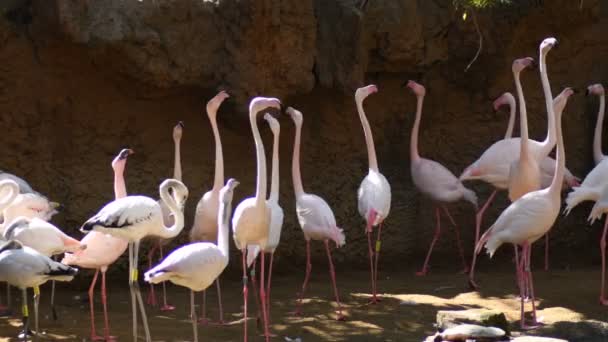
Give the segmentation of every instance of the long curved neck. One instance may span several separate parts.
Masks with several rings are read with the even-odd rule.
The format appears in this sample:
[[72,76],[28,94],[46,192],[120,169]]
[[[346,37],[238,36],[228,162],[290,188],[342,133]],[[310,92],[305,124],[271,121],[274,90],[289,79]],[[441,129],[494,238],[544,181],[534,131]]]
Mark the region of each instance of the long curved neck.
[[176,139],[174,142],[174,174],[173,178],[182,181],[182,177],[181,156],[181,139]]
[[562,130],[561,119],[561,113],[556,119],[557,148],[556,167],[554,177],[550,186],[549,192],[555,196],[559,198],[560,196],[563,184],[563,179],[565,171],[565,151],[564,147]]
[[507,129],[505,135],[505,139],[507,139],[512,138],[513,134],[514,125],[516,113],[516,105],[514,101],[510,96],[509,98],[510,112],[508,124]]
[[274,133],[273,143],[272,162],[271,181],[271,187],[270,192],[269,199],[273,201],[278,201],[279,193],[279,140],[280,132]]
[[161,230],[160,237],[166,239],[172,238],[176,236],[180,233],[184,226],[184,215],[178,206],[174,197],[169,194],[169,186],[162,186],[159,192],[161,200],[166,204],[174,218],[173,225],[168,227],[163,224],[163,229]]
[[602,151],[602,134],[603,122],[605,107],[605,95],[601,93],[600,97],[600,101],[598,115],[595,128],[594,137],[593,153],[595,162],[597,165],[605,156]]
[[115,199],[123,198],[127,196],[127,192],[126,187],[124,176],[124,168],[126,167],[126,163],[125,166],[114,169],[114,189]]
[[294,144],[292,160],[292,175],[294,191],[297,198],[304,193],[302,183],[300,167],[300,152],[301,130],[301,124],[296,124],[295,139]]
[[356,103],[358,113],[363,127],[367,148],[369,167],[372,170],[378,172],[378,166],[375,148],[373,137],[370,126],[365,114],[361,100],[357,100]]
[[217,125],[217,121],[216,116],[209,116],[214,136],[215,144],[215,172],[213,188],[214,191],[218,191],[222,188],[224,181],[224,173],[223,154],[221,141]]
[[250,122],[252,130],[256,148],[257,170],[256,200],[257,203],[261,203],[266,200],[267,192],[267,178],[266,161],[263,143],[257,125],[257,113],[250,112]]
[[[2,198],[0,198],[0,213],[9,206],[10,206],[15,199],[19,193],[19,186],[14,182],[8,182],[4,183],[0,183],[0,193],[4,193],[7,188],[10,192]],[[7,218],[5,216],[5,222],[8,222]]]
[[412,129],[410,145],[410,155],[411,161],[415,161],[420,159],[418,151],[418,141],[419,129],[421,118],[421,114],[424,96],[420,95],[417,95],[417,104],[415,121]]
[[232,207],[230,201],[227,203],[220,201],[219,207],[218,224],[219,229],[218,234],[217,245],[223,255],[227,258],[229,257],[229,241],[228,237],[229,231],[229,221],[231,214]]
[[520,150],[520,159],[528,156],[529,151],[528,144],[528,132],[527,113],[525,101],[521,84],[519,72],[514,72],[514,77],[517,94],[519,102],[520,110],[520,133],[521,137]]
[[[542,146],[543,146],[541,152],[544,157],[549,154],[555,145],[556,141],[556,120],[553,108],[553,98],[548,76],[546,62],[546,55],[541,52],[540,55],[540,68],[541,80],[547,108],[548,132],[545,140],[543,141]],[[548,109],[551,108],[551,111]]]

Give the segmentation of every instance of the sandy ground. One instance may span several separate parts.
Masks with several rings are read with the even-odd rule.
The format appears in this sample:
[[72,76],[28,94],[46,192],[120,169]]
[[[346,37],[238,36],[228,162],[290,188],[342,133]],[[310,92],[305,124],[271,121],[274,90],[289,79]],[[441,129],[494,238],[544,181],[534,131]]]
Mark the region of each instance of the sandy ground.
[[[303,276],[299,271],[290,276],[280,275],[273,277],[271,330],[279,336],[273,341],[284,341],[286,337],[301,337],[303,341],[420,341],[426,336],[434,333],[433,325],[437,311],[444,309],[491,308],[505,311],[515,330],[518,325],[519,303],[515,295],[514,276],[507,267],[492,271],[484,270],[479,272],[480,292],[472,292],[467,289],[465,276],[449,270],[437,270],[425,277],[416,277],[413,271],[385,271],[379,284],[384,300],[378,305],[366,305],[369,285],[367,273],[338,271],[338,284],[347,319],[344,323],[335,320],[336,303],[334,302],[325,265],[314,266],[311,282],[303,307],[304,316],[300,318],[289,316],[295,305],[295,295]],[[599,269],[590,270],[535,272],[535,284],[540,316],[546,323],[569,322],[587,319],[608,321],[608,308],[598,305]],[[49,320],[49,286],[42,287],[41,328],[48,340],[89,341],[89,310],[86,297],[86,283],[78,284],[63,284],[59,285],[58,302],[59,323]],[[167,313],[154,308],[147,308],[153,341],[191,341],[192,337],[188,306],[189,296],[187,290],[169,284],[169,302],[177,307],[175,311]],[[111,332],[123,342],[131,339],[131,317],[128,290],[119,279],[108,282]],[[243,325],[236,322],[227,326],[199,326],[200,341],[242,341]],[[242,298],[239,278],[224,279],[224,305],[227,318],[238,321],[241,317]],[[21,321],[16,317],[0,318],[0,341],[13,341]],[[209,315],[213,320],[217,317],[216,290],[210,290],[207,297]],[[263,341],[256,329],[256,320],[249,320],[250,341]],[[250,313],[255,315],[257,309],[252,291],[249,292]],[[99,334],[102,322],[99,314],[97,320]],[[14,291],[15,302],[20,296]],[[202,299],[198,296],[197,307]]]

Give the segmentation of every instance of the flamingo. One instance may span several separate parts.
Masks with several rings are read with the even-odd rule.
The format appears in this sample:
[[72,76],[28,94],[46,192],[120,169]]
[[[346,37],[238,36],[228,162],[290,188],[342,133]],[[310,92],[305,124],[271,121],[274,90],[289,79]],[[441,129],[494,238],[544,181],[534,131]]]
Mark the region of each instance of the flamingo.
[[[266,203],[270,210],[270,219],[269,232],[266,247],[262,252],[270,254],[268,277],[266,287],[266,296],[268,317],[270,318],[270,293],[273,261],[274,253],[280,241],[281,234],[284,217],[283,210],[278,202],[279,198],[279,146],[280,124],[271,114],[267,113],[263,117],[268,123],[273,134],[273,147],[272,160],[271,183],[271,188],[269,196]],[[249,267],[253,263],[260,251],[259,245],[249,245],[247,255],[247,266]],[[255,287],[255,271],[252,271],[252,278]]]
[[[151,342],[145,309],[138,284],[138,255],[141,239],[147,236],[156,236],[167,239],[177,236],[183,228],[184,222],[183,208],[188,196],[188,190],[184,184],[178,180],[172,179],[167,179],[160,184],[159,189],[160,198],[167,204],[174,218],[174,223],[169,227],[165,226],[160,205],[154,200],[146,196],[129,196],[117,199],[105,205],[99,212],[84,223],[79,229],[84,233],[95,231],[106,234],[129,241],[129,282],[131,293],[133,324],[133,338],[135,342],[138,338],[137,327],[137,316],[136,305],[139,304],[147,342]],[[173,196],[168,192],[171,188]]]
[[[595,128],[594,139],[593,153],[596,164],[594,168],[585,178],[581,185],[573,188],[573,191],[569,193],[566,199],[566,206],[565,213],[567,214],[582,201],[592,200],[596,202],[589,217],[591,221],[601,218],[601,215],[606,212],[606,183],[605,181],[608,176],[608,160],[603,153],[601,148],[603,119],[605,110],[605,90],[601,84],[592,84],[587,89],[587,94],[595,95],[599,97],[599,110]],[[599,301],[601,305],[608,305],[608,299],[606,299],[605,290],[606,244],[606,238],[608,230],[608,219],[606,219],[600,241],[600,249],[602,257],[602,269],[600,295]]]
[[[391,200],[391,190],[390,185],[384,176],[379,170],[373,138],[370,126],[363,109],[363,102],[369,95],[378,92],[376,85],[370,85],[356,90],[355,95],[355,100],[359,116],[363,127],[367,149],[369,167],[367,176],[363,180],[357,192],[358,198],[358,210],[360,214],[366,222],[366,234],[367,234],[370,265],[372,296],[370,303],[374,304],[378,302],[376,281],[377,283],[377,270],[381,244],[380,239],[382,224],[388,215],[390,210]],[[372,250],[371,235],[374,226],[378,226],[378,232],[375,247],[375,251]]]
[[289,106],[285,112],[290,115],[296,127],[292,161],[292,173],[293,183],[296,201],[296,210],[299,223],[303,232],[306,243],[306,272],[304,280],[297,304],[296,315],[301,315],[301,310],[302,300],[305,292],[312,268],[310,257],[310,240],[320,240],[324,242],[329,264],[329,271],[332,281],[333,289],[338,307],[337,320],[341,321],[346,319],[342,313],[342,306],[339,299],[339,295],[336,283],[335,271],[333,263],[329,244],[329,240],[333,240],[338,248],[345,245],[345,235],[342,229],[337,226],[335,217],[330,207],[324,199],[319,196],[304,192],[302,183],[300,167],[300,152],[301,130],[303,120],[302,113]]
[[[49,199],[33,189],[25,180],[13,174],[2,171],[0,171],[0,180],[11,180],[18,183],[20,196],[15,199],[11,205],[6,208],[13,216],[10,217],[24,216],[32,218],[37,217],[49,221],[58,211],[63,206],[56,202],[49,201]],[[10,220],[5,217],[7,213],[1,211],[2,220],[4,224],[8,223]],[[33,204],[30,206],[20,205],[23,201],[29,201],[28,204]]]
[[[173,129],[174,153],[174,173],[173,178],[182,181],[181,154],[180,146],[184,125],[182,121],[179,121]],[[152,261],[154,254],[157,249],[159,250],[160,258],[161,260],[163,257],[163,245],[167,244],[170,240],[156,237],[154,237],[154,246],[150,249],[147,257],[148,259],[149,268],[152,268]],[[163,220],[164,224],[170,226],[174,223],[174,219],[171,215],[171,211],[163,201],[159,200],[158,202],[162,210]],[[172,311],[176,308],[171,305],[167,304],[166,287],[165,283],[163,281],[163,306],[159,309],[162,311]],[[153,306],[157,305],[155,292],[153,283],[150,287],[147,300],[148,304]]]
[[196,313],[194,303],[194,291],[200,291],[208,288],[223,271],[229,262],[229,249],[228,234],[233,190],[240,183],[231,177],[220,191],[218,222],[219,230],[217,244],[206,242],[199,242],[188,244],[173,251],[158,265],[146,272],[144,276],[146,282],[157,284],[168,280],[175,284],[189,288],[190,292],[191,317],[193,329],[194,342],[198,342],[198,337]]
[[[526,329],[530,327],[526,325],[524,314],[524,303],[525,291],[529,287],[533,311],[533,326],[537,324],[533,282],[530,266],[530,257],[529,251],[531,244],[547,233],[555,222],[560,210],[561,194],[565,165],[565,154],[562,131],[561,118],[561,113],[555,113],[551,101],[551,91],[547,80],[544,76],[542,80],[548,114],[554,117],[556,125],[557,145],[556,173],[550,187],[530,192],[511,203],[500,215],[496,221],[482,236],[476,246],[476,254],[485,246],[490,258],[503,243],[511,243],[522,247],[522,256],[517,260],[518,268],[517,275],[521,299],[521,328]],[[541,43],[539,48],[541,57],[541,73],[545,73],[546,66],[545,62],[546,55],[557,42],[556,38],[547,38]],[[570,95],[574,92],[571,88],[566,88]]]
[[[236,246],[242,253],[243,283],[244,313],[244,341],[247,341],[247,301],[248,289],[247,280],[246,251],[248,245],[258,245],[261,249],[265,249],[269,235],[270,209],[266,203],[267,183],[266,158],[262,141],[257,124],[257,113],[266,108],[273,108],[280,109],[282,103],[276,98],[257,97],[251,100],[249,108],[249,118],[256,149],[257,169],[256,192],[254,197],[245,198],[236,208],[232,220],[233,238]],[[269,342],[269,334],[266,307],[266,292],[264,286],[265,275],[264,270],[264,253],[261,253],[261,270],[260,293],[262,305],[265,339]]]
[[[206,108],[208,117],[213,131],[215,142],[215,174],[213,188],[205,193],[201,198],[197,204],[192,228],[190,232],[190,241],[194,242],[198,241],[217,242],[218,229],[217,224],[217,220],[219,204],[219,194],[224,182],[224,168],[222,146],[217,123],[217,111],[225,99],[230,96],[227,92],[221,91],[213,98],[207,102]],[[219,308],[219,323],[223,324],[223,311],[222,304],[219,276],[216,280]],[[202,315],[201,321],[204,325],[207,322],[206,317],[206,289],[203,293]]]
[[[110,336],[107,308],[106,285],[106,272],[109,266],[115,262],[126,250],[128,245],[128,241],[108,234],[92,231],[87,234],[80,242],[87,245],[87,249],[73,253],[66,253],[61,262],[67,265],[74,265],[85,268],[95,269],[95,274],[88,291],[91,317],[91,340],[96,341],[100,340],[111,341],[117,340],[114,336]],[[123,198],[127,196],[124,174],[128,156],[134,153],[131,149],[122,149],[119,153],[113,160],[111,164],[114,174],[114,189],[115,199]],[[98,336],[95,329],[94,306],[94,291],[99,271],[101,271],[102,280],[101,289],[101,295],[104,317],[104,337]]]
[[[12,203],[19,193],[19,187],[18,183],[14,180],[5,178],[5,179],[0,180],[0,194],[3,194],[0,197],[0,212],[1,212]],[[10,303],[10,285],[7,285],[7,306],[0,305],[0,314],[9,313]],[[0,234],[0,242],[4,240],[2,234]]]
[[24,326],[23,335],[23,340],[27,341],[29,317],[27,302],[27,288],[33,287],[34,291],[34,302],[35,332],[39,334],[38,315],[39,286],[50,280],[65,281],[71,281],[78,271],[77,269],[71,267],[54,261],[33,249],[23,245],[19,241],[11,240],[0,246],[0,281],[5,281],[12,285],[21,289],[23,294],[23,322]]
[[[417,105],[416,116],[411,135],[410,151],[411,161],[411,175],[414,183],[418,190],[429,197],[436,202],[443,203],[448,203],[458,201],[463,199],[471,203],[477,208],[477,197],[475,192],[463,186],[460,180],[453,175],[447,168],[435,161],[420,157],[418,150],[418,135],[424,97],[426,92],[423,86],[411,80],[406,83],[407,85],[417,97]],[[435,233],[422,268],[417,274],[419,276],[425,276],[428,270],[428,264],[434,246],[439,237],[441,231],[440,212],[439,206],[436,206],[436,221],[437,223]],[[444,204],[439,204],[443,208],[444,212],[454,227],[456,235],[458,248],[464,267],[465,274],[468,270],[461,244],[459,230],[448,210]]]

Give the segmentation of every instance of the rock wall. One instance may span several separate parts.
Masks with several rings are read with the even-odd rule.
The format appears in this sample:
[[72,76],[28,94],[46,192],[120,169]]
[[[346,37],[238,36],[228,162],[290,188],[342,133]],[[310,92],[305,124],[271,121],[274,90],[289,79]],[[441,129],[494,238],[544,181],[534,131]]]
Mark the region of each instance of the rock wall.
[[[483,36],[483,53],[466,73],[464,69],[476,51],[478,41],[472,18],[464,22],[450,0],[437,0],[361,1],[284,1],[58,0],[10,0],[0,4],[0,126],[4,151],[0,160],[0,167],[22,176],[38,189],[67,206],[55,222],[78,237],[77,227],[112,197],[110,160],[125,145],[137,151],[127,164],[127,185],[129,192],[156,196],[159,182],[172,174],[173,149],[170,131],[177,120],[184,120],[183,157],[184,180],[192,193],[187,208],[188,230],[197,200],[213,183],[214,143],[203,105],[219,89],[227,89],[232,96],[220,110],[219,122],[224,148],[227,175],[241,180],[234,203],[254,192],[254,151],[246,111],[248,99],[256,95],[277,96],[304,113],[302,164],[305,189],[327,198],[347,236],[347,246],[334,254],[339,262],[359,267],[366,266],[367,243],[356,207],[356,190],[367,169],[365,142],[352,98],[355,87],[375,82],[381,90],[366,101],[365,108],[372,126],[381,169],[393,187],[393,207],[383,231],[383,267],[403,268],[392,260],[406,259],[417,266],[430,241],[434,227],[433,204],[415,191],[409,175],[409,140],[416,98],[400,86],[405,79],[416,79],[428,87],[419,142],[422,155],[441,162],[457,175],[489,145],[504,135],[506,115],[492,112],[491,101],[502,92],[512,89],[511,60],[525,56],[537,57],[539,41],[552,34],[561,44],[548,58],[551,83],[555,94],[565,85],[581,87],[606,80],[608,69],[603,62],[608,56],[608,3],[598,0],[521,1],[505,7],[475,13]],[[584,220],[590,207],[583,205],[568,217],[560,217],[551,236],[556,267],[579,263],[597,263],[599,224],[589,229]],[[569,169],[583,177],[592,167],[591,142],[598,101],[575,96],[566,108],[564,127]],[[276,262],[287,264],[303,264],[304,241],[295,217],[290,171],[293,125],[287,117],[281,117],[281,202],[286,212],[283,239]],[[543,139],[547,127],[544,101],[537,71],[523,74],[532,138]],[[449,206],[461,229],[469,255],[474,221],[472,208],[464,203]],[[432,263],[456,269],[458,262],[440,261],[443,256],[456,257],[452,231],[446,228]],[[486,227],[508,203],[502,194],[497,207],[490,209]],[[484,200],[492,190],[483,184],[470,184]],[[267,152],[271,147],[270,131],[261,124]],[[323,259],[321,245],[314,248],[316,258]],[[510,247],[500,254],[509,255]]]

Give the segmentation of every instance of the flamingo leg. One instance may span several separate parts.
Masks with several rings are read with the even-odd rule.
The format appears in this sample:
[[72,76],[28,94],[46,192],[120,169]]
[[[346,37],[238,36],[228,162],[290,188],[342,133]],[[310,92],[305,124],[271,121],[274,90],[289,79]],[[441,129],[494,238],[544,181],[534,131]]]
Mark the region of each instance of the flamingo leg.
[[257,313],[256,324],[259,329],[259,321],[261,316],[262,316],[260,312],[260,298],[258,294],[257,285],[256,269],[257,267],[257,259],[258,258],[254,259],[250,273],[251,277],[253,290],[255,299],[256,299],[257,309]]
[[342,306],[339,299],[339,295],[336,283],[335,269],[333,263],[332,259],[331,250],[329,246],[329,241],[325,239],[325,245],[328,258],[329,266],[329,270],[332,281],[333,288],[336,300],[338,307],[338,313],[337,320],[341,321],[345,320],[345,318],[342,312]]
[[242,251],[242,257],[243,279],[243,296],[244,304],[243,308],[244,312],[244,320],[243,318],[244,326],[244,342],[247,342],[247,297],[248,293],[247,276],[246,251],[246,245],[245,247]]
[[373,291],[374,293],[374,297],[376,301],[377,302],[381,301],[379,297],[378,295],[377,297],[377,289],[378,267],[378,262],[380,253],[381,245],[381,239],[380,241],[382,226],[382,221],[379,225],[375,247],[375,251],[374,270],[373,274],[374,276],[374,287]]
[[23,331],[19,335],[23,340],[23,341],[27,342],[28,338],[29,330],[29,318],[27,294],[27,289],[24,288],[22,291],[22,299],[23,303],[22,304],[23,326]]
[[94,276],[88,291],[89,301],[90,306],[91,324],[91,340],[94,341],[101,340],[101,339],[96,333],[95,323],[94,312],[94,289],[97,279],[99,271],[99,269],[98,268],[95,272]]
[[267,288],[266,294],[267,298],[267,302],[268,304],[267,309],[269,321],[270,323],[270,296],[271,282],[272,274],[273,262],[274,252],[271,252],[270,255],[269,268],[267,284],[266,288]]
[[132,314],[133,321],[132,322],[133,336],[133,340],[136,341],[138,340],[138,336],[137,311],[137,299],[135,294],[134,283],[137,279],[137,272],[134,267],[134,263],[133,256],[134,258],[133,249],[133,243],[129,242],[128,246],[129,254],[129,285],[131,298]]
[[602,260],[601,280],[600,299],[600,305],[608,305],[608,301],[605,297],[605,282],[606,260],[606,240],[608,228],[608,216],[606,216],[603,232],[600,241],[600,248]]
[[38,315],[39,310],[40,290],[38,286],[34,286],[34,294],[33,298],[34,306],[34,319],[35,327],[34,340],[38,340],[37,339],[38,334],[40,334],[39,325],[39,313]]
[[301,315],[301,308],[303,297],[304,296],[309,279],[312,267],[312,265],[310,259],[310,240],[306,239],[306,253],[307,257],[306,266],[306,272],[305,277],[299,297],[296,308],[295,315]]
[[480,231],[484,213],[489,206],[492,202],[494,198],[497,193],[497,190],[494,190],[480,210],[477,212],[476,217],[475,240],[473,252],[473,257],[470,270],[469,271],[469,287],[472,289],[478,289],[478,285],[476,283],[474,279],[474,273],[476,262],[477,254],[475,251],[480,235]]
[[525,277],[523,267],[525,262],[525,258],[526,254],[525,245],[522,249],[522,255],[520,260],[516,260],[517,267],[518,271],[517,272],[517,276],[521,285],[519,288],[520,292],[520,326],[523,330],[525,327],[525,313],[524,309],[525,287]]
[[139,307],[142,316],[142,320],[146,339],[146,342],[151,342],[151,338],[145,308],[141,294],[138,281],[138,254],[140,242],[136,241],[134,244],[134,262],[133,264],[135,268],[135,275],[133,278],[135,290],[135,293]]
[[106,342],[115,341],[117,337],[113,336],[110,336],[109,322],[107,310],[106,279],[106,273],[105,269],[101,269],[102,279],[102,287],[101,292],[102,300],[102,304],[104,312],[104,332],[105,340]]
[[[157,306],[157,301],[154,284],[150,283],[149,285],[149,289],[146,301],[148,305],[155,307]],[[154,244],[152,248],[150,248],[150,249],[147,256],[148,262],[148,269],[152,269],[152,263],[153,257],[157,248],[159,247],[160,243],[159,241],[158,244]]]
[[[162,282],[163,298],[163,306],[159,309],[162,311],[171,311],[175,310],[175,307],[171,305],[167,304],[167,298],[166,283],[168,282]],[[159,242],[159,250],[160,256],[159,260],[162,261],[164,257],[163,252],[163,247],[161,242]]]
[[220,324],[224,324],[223,315],[222,299],[221,295],[220,276],[218,276],[218,277],[215,282],[216,282],[217,294],[218,298],[219,310],[219,318],[218,323]]
[[460,232],[458,227],[446,206],[443,206],[443,209],[446,215],[450,221],[454,228],[457,242],[457,245],[459,252],[463,265],[463,273],[468,273],[469,269],[465,259],[464,253],[460,237]]
[[194,291],[190,290],[190,300],[191,312],[190,312],[193,330],[193,340],[194,342],[198,342],[198,337],[197,320],[195,307],[194,303],[194,299],[195,295],[194,296]]
[[544,271],[548,271],[549,269],[549,233],[548,231],[545,235],[545,247],[544,266]]
[[260,286],[260,296],[263,316],[264,332],[266,342],[269,342],[269,335],[268,318],[266,309],[267,305],[266,300],[266,292],[264,282],[265,284],[265,254],[262,250],[261,255],[261,263]]
[[440,212],[438,206],[436,209],[436,223],[437,221],[435,234],[432,241],[422,268],[419,272],[416,273],[417,276],[423,276],[427,274],[428,269],[428,265],[433,248],[440,235],[441,230],[440,217]]
[[202,325],[206,325],[208,324],[208,320],[206,316],[206,290],[203,290],[202,293],[202,300],[201,313],[202,311],[201,317],[198,322]]
[[531,254],[530,249],[531,251],[531,247],[528,242],[527,244],[527,248],[529,252],[527,257],[526,258],[526,271],[528,275],[527,280],[528,278],[528,289],[533,311],[532,313],[533,321],[533,325],[538,325],[537,317],[536,312],[536,308],[534,291],[533,282],[533,277],[530,265]]
[[8,304],[10,295],[8,285],[7,283],[7,305],[5,306],[0,303],[0,316],[9,315],[9,306]]
[[371,289],[372,287],[372,297],[369,304],[376,304],[378,301],[376,295],[375,277],[374,260],[374,252],[372,248],[371,236],[372,232],[372,225],[376,218],[376,214],[375,210],[371,209],[368,216],[367,220],[366,231],[368,243],[368,248],[370,263]]
[[[52,286],[51,293],[50,301],[51,303],[51,310],[53,322],[58,320],[58,317],[55,305],[55,288],[56,284],[55,280],[52,280],[51,283],[51,288]],[[55,260],[54,257],[53,260]]]
[[516,275],[517,288],[521,291],[521,290],[524,285],[523,285],[521,276],[520,272],[520,268],[519,261],[520,263],[518,248],[516,244],[513,244],[515,257]]

